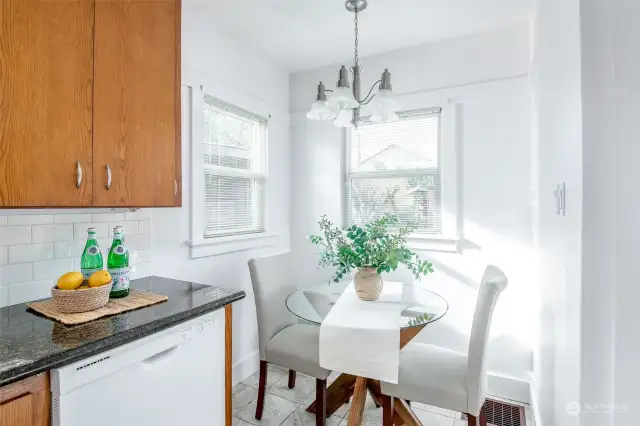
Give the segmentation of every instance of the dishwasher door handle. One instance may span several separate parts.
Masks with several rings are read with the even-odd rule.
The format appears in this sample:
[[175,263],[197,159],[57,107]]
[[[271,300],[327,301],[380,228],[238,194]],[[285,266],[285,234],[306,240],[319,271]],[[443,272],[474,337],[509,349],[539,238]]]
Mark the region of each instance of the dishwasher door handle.
[[179,347],[180,346],[176,345],[156,354],[153,355],[143,360],[142,362],[147,365],[151,366],[156,365],[164,360],[168,359],[175,355],[179,351]]

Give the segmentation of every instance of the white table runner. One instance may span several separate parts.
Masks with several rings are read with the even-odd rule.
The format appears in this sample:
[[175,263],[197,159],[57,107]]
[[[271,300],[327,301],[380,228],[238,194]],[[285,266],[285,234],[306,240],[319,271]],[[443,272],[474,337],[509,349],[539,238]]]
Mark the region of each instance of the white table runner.
[[352,282],[345,290],[321,324],[319,350],[319,362],[322,367],[340,372],[393,383],[398,382],[400,333],[400,315],[407,305],[402,303],[403,283],[397,282],[384,282],[382,293],[378,301],[359,301]]

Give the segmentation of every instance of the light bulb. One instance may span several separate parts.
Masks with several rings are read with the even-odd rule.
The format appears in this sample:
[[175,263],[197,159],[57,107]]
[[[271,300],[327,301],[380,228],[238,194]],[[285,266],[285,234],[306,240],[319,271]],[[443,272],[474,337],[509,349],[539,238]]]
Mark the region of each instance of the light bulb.
[[306,113],[307,119],[316,120],[327,120],[335,118],[336,116],[335,112],[329,108],[327,101],[322,100],[318,100],[312,103],[311,109]]

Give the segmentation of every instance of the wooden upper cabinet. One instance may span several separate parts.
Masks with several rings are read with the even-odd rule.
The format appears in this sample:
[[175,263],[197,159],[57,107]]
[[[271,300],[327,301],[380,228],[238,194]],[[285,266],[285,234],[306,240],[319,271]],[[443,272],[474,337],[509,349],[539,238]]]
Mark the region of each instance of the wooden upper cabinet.
[[50,426],[50,406],[51,397],[49,389],[49,373],[43,373],[0,388],[0,425],[5,426]]
[[[41,207],[90,206],[92,202],[92,63],[94,13],[92,0],[0,0],[0,207]],[[83,177],[77,188],[80,172]]]
[[[95,0],[94,85],[94,206],[175,206],[181,204],[180,145],[180,26],[181,16],[179,0]],[[109,169],[111,178],[108,186]]]

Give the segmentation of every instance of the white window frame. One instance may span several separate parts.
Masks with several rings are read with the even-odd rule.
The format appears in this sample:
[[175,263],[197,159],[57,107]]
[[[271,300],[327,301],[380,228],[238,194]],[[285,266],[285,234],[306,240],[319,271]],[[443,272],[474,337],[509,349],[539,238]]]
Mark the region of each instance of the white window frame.
[[[441,192],[441,235],[432,235],[421,233],[416,233],[409,236],[408,241],[410,248],[420,251],[434,250],[439,251],[460,252],[461,228],[461,216],[459,210],[459,197],[461,193],[458,185],[462,182],[458,175],[458,155],[460,143],[457,118],[460,113],[461,105],[451,100],[423,94],[413,94],[399,97],[404,112],[427,111],[440,108],[440,122],[441,130],[438,149]],[[352,133],[352,129],[343,129],[343,156],[342,203],[351,202],[346,199],[348,177],[371,176],[373,173],[350,173],[350,153]],[[342,222],[346,226],[346,213],[347,205],[342,205]],[[398,175],[393,172],[376,172],[381,177]],[[428,174],[428,171],[415,171],[419,174]]]
[[263,179],[262,196],[262,217],[264,232],[245,233],[209,238],[204,238],[205,210],[205,188],[204,169],[213,167],[219,169],[215,166],[205,165],[204,160],[204,95],[206,94],[225,103],[246,111],[258,117],[270,118],[269,111],[245,95],[232,89],[216,84],[192,84],[187,90],[183,90],[183,105],[191,105],[189,111],[183,111],[183,123],[191,123],[191,126],[184,126],[183,140],[190,140],[191,178],[191,239],[188,243],[191,258],[198,258],[276,245],[277,235],[271,232],[268,203],[269,179],[269,171],[268,154],[269,150],[268,121],[265,127],[264,168],[264,173],[257,173],[246,171],[224,169],[224,174],[247,177],[257,175]]

